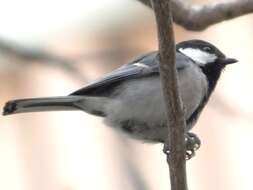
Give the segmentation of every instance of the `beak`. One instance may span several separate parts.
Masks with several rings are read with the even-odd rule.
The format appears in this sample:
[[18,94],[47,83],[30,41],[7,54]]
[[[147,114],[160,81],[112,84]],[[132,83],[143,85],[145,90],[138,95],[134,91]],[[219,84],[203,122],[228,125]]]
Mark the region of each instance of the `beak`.
[[233,58],[226,58],[228,57],[221,59],[220,62],[225,65],[230,64],[232,64],[237,62],[239,61]]

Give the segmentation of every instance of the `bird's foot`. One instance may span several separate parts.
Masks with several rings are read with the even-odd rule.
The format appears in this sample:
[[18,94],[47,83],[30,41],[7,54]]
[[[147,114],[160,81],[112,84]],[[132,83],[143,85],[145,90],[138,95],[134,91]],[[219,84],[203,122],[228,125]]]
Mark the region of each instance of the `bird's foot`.
[[187,132],[185,137],[186,147],[186,160],[190,160],[191,158],[195,156],[196,153],[195,152],[200,148],[201,142],[199,138],[196,134],[189,132]]
[[[191,158],[195,156],[196,153],[194,152],[200,148],[201,142],[197,135],[193,133],[187,132],[185,136],[185,141],[186,145],[185,143],[186,149],[185,156],[186,160],[190,160]],[[163,152],[168,155],[172,152],[170,151],[167,143],[164,144]]]

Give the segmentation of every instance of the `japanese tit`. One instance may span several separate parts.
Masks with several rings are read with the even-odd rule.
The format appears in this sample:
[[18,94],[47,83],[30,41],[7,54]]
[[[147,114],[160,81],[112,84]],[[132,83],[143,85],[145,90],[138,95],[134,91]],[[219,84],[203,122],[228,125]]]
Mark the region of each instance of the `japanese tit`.
[[[22,99],[8,101],[3,110],[3,115],[7,115],[26,112],[51,111],[81,110],[93,115],[104,117],[106,124],[122,131],[137,139],[153,142],[164,142],[168,134],[167,130],[165,108],[161,88],[159,73],[159,53],[156,51],[141,56],[115,70],[110,73],[67,96],[42,98]],[[200,40],[188,40],[180,43],[176,45],[176,68],[178,76],[178,80],[179,90],[185,110],[186,127],[188,132],[194,126],[201,112],[206,104],[218,81],[222,70],[229,64],[237,62],[237,60],[231,58],[227,58],[222,52],[213,45],[207,42]]]

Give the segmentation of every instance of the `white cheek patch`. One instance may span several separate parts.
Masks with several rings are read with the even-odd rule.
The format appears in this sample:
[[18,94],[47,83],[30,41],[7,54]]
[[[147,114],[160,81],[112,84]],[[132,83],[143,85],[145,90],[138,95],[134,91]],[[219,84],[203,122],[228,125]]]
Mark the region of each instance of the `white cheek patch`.
[[206,64],[212,62],[214,62],[217,58],[218,57],[214,54],[211,54],[204,51],[199,50],[201,49],[187,48],[180,48],[179,51],[188,57],[197,62],[202,64]]

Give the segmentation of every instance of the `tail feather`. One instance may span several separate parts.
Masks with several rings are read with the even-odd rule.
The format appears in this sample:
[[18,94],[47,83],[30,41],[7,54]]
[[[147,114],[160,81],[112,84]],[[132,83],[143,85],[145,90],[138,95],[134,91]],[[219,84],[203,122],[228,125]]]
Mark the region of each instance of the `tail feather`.
[[18,113],[28,112],[49,111],[73,110],[79,110],[82,108],[79,108],[77,103],[80,101],[84,100],[84,97],[80,96],[63,96],[61,97],[56,97],[42,98],[22,99],[8,101],[5,105],[3,111],[3,115],[8,115]]

